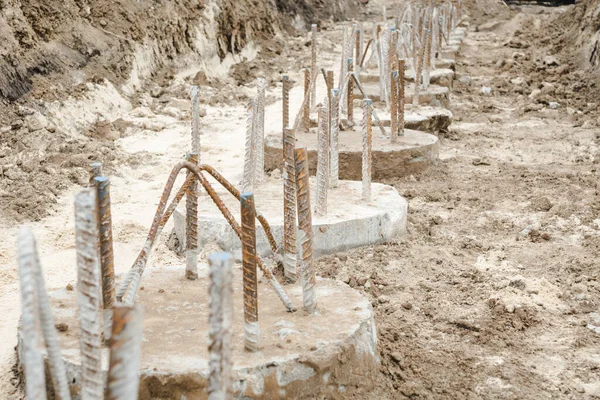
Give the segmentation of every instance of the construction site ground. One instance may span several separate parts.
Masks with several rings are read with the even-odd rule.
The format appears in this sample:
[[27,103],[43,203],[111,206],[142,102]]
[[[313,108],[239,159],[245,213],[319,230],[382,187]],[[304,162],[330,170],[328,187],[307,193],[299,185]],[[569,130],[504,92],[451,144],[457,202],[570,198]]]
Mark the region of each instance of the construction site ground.
[[[597,256],[600,246],[598,170],[600,130],[595,100],[563,101],[573,81],[557,71],[563,62],[543,46],[522,47],[543,26],[571,7],[526,6],[512,11],[498,1],[486,14],[487,2],[464,2],[469,28],[456,63],[456,75],[449,103],[455,118],[448,132],[440,134],[440,161],[422,173],[383,183],[393,185],[409,202],[407,234],[390,243],[318,258],[317,267],[320,276],[338,279],[365,293],[374,306],[381,366],[375,389],[359,393],[357,398],[530,399],[576,399],[600,397],[600,286]],[[195,75],[173,70],[168,79],[156,79],[152,85],[159,97],[144,93],[112,99],[130,109],[119,123],[98,134],[116,134],[103,151],[110,152],[107,172],[111,175],[116,268],[118,273],[128,270],[142,245],[168,173],[189,148],[189,104],[187,89]],[[22,394],[15,370],[16,329],[20,312],[16,250],[16,227],[28,223],[36,235],[49,290],[76,284],[73,220],[73,196],[88,179],[84,167],[57,176],[55,200],[51,202],[26,195],[0,207],[3,239],[0,243],[0,384],[0,398],[20,398]],[[232,75],[201,86],[206,96],[202,126],[202,162],[213,165],[236,183],[241,179],[245,124],[245,103],[254,94],[253,76],[265,76],[268,82],[267,103],[280,101],[281,86],[276,86],[283,72],[302,83],[300,67],[309,66],[308,34],[273,41],[278,51],[263,60],[247,46],[248,61],[234,67]],[[319,49],[331,66],[339,53],[342,23],[325,22],[320,25]],[[150,263],[174,266],[182,262],[168,247],[168,225]],[[380,20],[383,3],[393,10],[392,1],[371,0],[354,18],[364,21]],[[535,95],[548,97],[545,102],[530,96],[532,84],[541,76],[555,77]],[[203,257],[216,249],[203,248]]]

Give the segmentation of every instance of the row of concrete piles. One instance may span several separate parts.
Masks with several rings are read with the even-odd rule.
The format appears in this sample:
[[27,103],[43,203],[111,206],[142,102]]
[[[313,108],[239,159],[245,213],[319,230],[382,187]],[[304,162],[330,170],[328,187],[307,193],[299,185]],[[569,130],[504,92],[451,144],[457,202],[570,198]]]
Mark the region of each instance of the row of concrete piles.
[[[264,179],[264,128],[265,80],[258,78],[257,95],[248,106],[245,156],[241,192],[212,167],[200,163],[199,92],[197,88],[192,89],[192,147],[185,160],[174,166],[167,182],[146,241],[136,260],[117,288],[115,283],[110,202],[110,181],[102,173],[101,165],[95,162],[90,169],[90,187],[81,191],[75,200],[79,319],[81,331],[81,399],[137,399],[142,333],[142,306],[134,303],[148,258],[163,228],[184,196],[186,200],[186,279],[198,279],[198,193],[202,186],[243,243],[244,348],[250,352],[259,351],[258,273],[260,269],[279,297],[288,313],[296,310],[283,288],[256,252],[256,220],[262,226],[268,238],[277,262],[282,264],[285,280],[292,284],[301,278],[303,307],[309,315],[317,312],[317,296],[312,237],[312,214],[307,153],[306,147],[296,148],[295,132],[309,129],[311,111],[317,111],[318,161],[314,213],[319,216],[327,216],[327,192],[339,184],[337,143],[340,126],[354,126],[354,88],[362,92],[362,202],[371,202],[371,157],[372,128],[375,123],[392,144],[403,134],[405,67],[409,66],[416,84],[413,100],[418,97],[419,87],[428,87],[430,68],[435,68],[435,58],[460,18],[460,1],[456,8],[450,4],[421,8],[410,5],[391,27],[387,19],[373,27],[373,36],[365,43],[365,32],[360,25],[354,26],[350,36],[345,31],[339,86],[334,87],[333,72],[317,69],[317,26],[312,25],[312,51],[311,68],[305,71],[305,96],[294,122],[290,127],[289,92],[293,83],[288,77],[283,77],[283,152],[284,234],[282,251],[270,233],[270,226],[257,210],[252,192]],[[24,367],[27,397],[38,399],[47,398],[42,341],[46,348],[52,391],[57,399],[70,399],[71,393],[40,265],[33,233],[25,228],[19,234],[19,265],[22,301],[21,358]],[[231,398],[232,394],[231,382],[232,290],[232,257],[226,253],[216,253],[209,257],[209,360],[210,380],[208,395],[211,399]],[[361,71],[365,70],[374,58],[379,72],[381,94],[391,114],[389,134],[361,85]],[[207,173],[239,201],[241,220],[239,224],[206,178]],[[317,105],[316,86],[320,71],[327,85],[327,97]],[[176,178],[182,169],[186,170],[186,179],[167,206]],[[102,346],[108,346],[110,353],[108,376],[104,378],[102,370]]]

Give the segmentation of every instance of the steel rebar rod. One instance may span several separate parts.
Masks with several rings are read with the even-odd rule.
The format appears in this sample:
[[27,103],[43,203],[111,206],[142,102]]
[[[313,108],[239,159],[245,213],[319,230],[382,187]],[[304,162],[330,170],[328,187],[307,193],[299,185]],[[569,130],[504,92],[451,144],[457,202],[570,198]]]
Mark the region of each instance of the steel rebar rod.
[[405,60],[398,60],[398,100],[397,104],[398,108],[398,136],[404,136],[405,124],[404,112],[405,108]]
[[265,100],[266,82],[265,78],[257,78],[257,91],[255,107],[256,107],[256,114],[253,145],[254,151],[254,165],[255,169],[254,174],[254,183],[257,184],[264,180],[264,149],[265,109]]
[[391,130],[390,137],[392,143],[396,143],[398,138],[398,109],[397,105],[398,99],[398,71],[391,71],[391,101],[390,118]]
[[[186,228],[185,232],[186,238],[186,249],[185,253],[186,263],[185,278],[191,280],[196,280],[198,277],[197,265],[198,261],[198,187],[196,179],[192,179],[189,185],[189,188],[186,194]],[[196,153],[186,153],[186,160],[194,165],[198,164],[199,155]],[[192,173],[188,171],[186,174],[189,177],[194,177]]]
[[317,311],[317,301],[315,289],[316,281],[314,266],[313,241],[312,219],[310,203],[310,195],[308,162],[306,147],[295,149],[296,163],[297,201],[301,255],[302,265],[301,281],[303,294],[303,304],[304,308],[308,313],[313,314]]
[[[354,80],[350,79],[348,82],[347,91],[347,119],[350,124],[354,124],[354,110],[353,106],[354,94],[353,86]],[[349,73],[353,73],[353,59],[349,58],[347,62],[348,68]]]
[[103,320],[103,331],[105,344],[110,339],[112,320],[112,308],[114,305],[115,297],[114,259],[113,248],[112,221],[110,191],[110,181],[108,177],[95,177],[98,206],[98,212],[100,252],[100,259],[102,290]]
[[303,127],[307,132],[310,130],[310,112],[311,104],[310,106],[311,100],[311,73],[308,69],[304,69],[304,100],[301,108]]
[[292,283],[296,281],[298,272],[297,267],[296,220],[296,194],[295,153],[295,135],[293,129],[285,128],[283,138],[283,162],[284,222],[284,251],[283,255],[284,275],[287,281]]
[[213,253],[209,258],[209,304],[210,308],[209,315],[209,377],[208,400],[226,400],[231,398],[231,372],[232,358],[231,360],[233,305],[232,268],[233,264],[232,256],[228,253]]
[[252,193],[243,193],[241,199],[242,242],[243,264],[244,334],[244,348],[248,351],[253,352],[257,352],[259,348],[258,301],[257,290],[258,292],[256,242],[254,197]]
[[[372,114],[372,116],[375,121],[378,125],[380,129],[383,136],[387,136],[387,134],[384,127],[382,122],[378,117],[373,107]],[[364,98],[367,98],[366,92],[364,90],[361,83],[352,75],[357,88],[358,88]]]
[[339,142],[338,138],[339,134],[339,89],[331,89],[331,104],[330,113],[331,117],[330,134],[330,180],[329,178],[330,187],[337,187],[339,180]]
[[243,169],[242,192],[251,191],[254,185],[254,175],[255,171],[254,162],[254,144],[253,139],[254,133],[254,122],[256,115],[256,109],[255,100],[251,100],[247,105],[246,120],[245,152]]
[[41,345],[39,308],[37,302],[35,271],[34,265],[37,261],[35,239],[29,228],[21,228],[18,237],[18,254],[21,309],[21,332],[23,343],[22,349],[25,381],[25,390],[27,398],[46,400],[46,386],[44,368],[44,362]]
[[97,177],[102,176],[102,163],[98,162],[94,162],[90,164],[89,175],[89,185],[87,186],[94,186],[95,184],[94,178]]
[[78,293],[79,315],[81,334],[80,340],[81,352],[81,396],[83,400],[102,399],[104,392],[104,386],[101,363],[101,348],[102,324],[100,315],[101,303],[100,292],[100,266],[98,250],[98,229],[96,205],[96,192],[90,188],[80,191],[75,198],[75,229],[78,275]]
[[344,78],[347,74],[347,59],[348,33],[348,29],[345,25],[343,28],[343,36],[342,47],[341,62],[339,79],[338,88],[342,94],[340,101],[340,106],[345,110],[345,93],[342,92],[342,88],[344,84],[345,80]]
[[192,118],[192,122],[191,131],[192,141],[191,152],[198,154],[198,163],[200,159],[201,144],[200,143],[199,115],[200,95],[199,86],[193,86],[191,92]]
[[[317,69],[317,25],[312,23],[311,28],[311,68],[312,76]],[[316,86],[311,87],[311,103],[310,108],[311,110],[315,109],[316,105]]]
[[286,74],[282,79],[282,131],[289,127],[289,99],[292,82]]
[[372,139],[371,114],[372,106],[372,101],[369,99],[363,99],[363,114],[362,125],[363,137],[362,141],[363,145],[362,156],[362,200],[368,203],[371,201],[371,189],[372,161],[371,157]]
[[327,115],[328,111],[326,107],[323,106],[318,109],[318,161],[316,177],[317,181],[315,198],[316,200],[315,214],[323,217],[327,215],[327,194],[329,187],[329,147],[327,131],[328,120]]
[[110,357],[107,384],[107,391],[106,400],[130,400],[138,398],[139,382],[139,375],[141,355],[141,350],[143,326],[143,311],[141,305],[135,305],[132,307],[116,306],[114,308],[112,332],[110,343]]

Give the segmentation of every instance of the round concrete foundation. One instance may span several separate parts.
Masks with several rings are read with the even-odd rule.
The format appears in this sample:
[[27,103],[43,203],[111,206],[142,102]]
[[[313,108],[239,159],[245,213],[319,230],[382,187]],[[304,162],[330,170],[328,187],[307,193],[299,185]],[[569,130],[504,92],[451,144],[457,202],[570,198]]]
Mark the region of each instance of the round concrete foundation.
[[[407,201],[391,186],[376,183],[372,183],[372,201],[368,204],[361,201],[361,182],[349,181],[340,181],[338,187],[328,190],[328,215],[320,218],[313,213],[313,248],[315,256],[335,253],[357,247],[371,245],[388,241],[405,232],[406,227]],[[202,194],[199,200],[198,232],[199,248],[202,249],[210,245],[232,253],[237,260],[241,260],[241,242],[227,222],[207,195]],[[273,174],[254,189],[256,209],[268,220],[277,243],[281,244],[283,239],[283,185],[279,174]],[[180,207],[174,214],[174,232],[179,241],[178,249],[185,249],[185,209]],[[257,252],[264,257],[272,256],[272,252],[262,227],[257,222]],[[240,203],[220,188],[219,193],[235,217],[239,216]],[[309,168],[312,175],[316,169],[316,153],[309,148]],[[272,153],[265,153],[265,164],[281,170],[281,164],[274,165]],[[311,205],[314,211],[315,177],[311,181]],[[344,157],[340,154],[340,168],[345,165]],[[280,147],[279,160],[282,156]]]
[[[234,267],[233,333],[232,337],[233,389],[235,398],[269,399],[280,398],[332,398],[359,393],[367,393],[378,371],[377,338],[371,305],[363,295],[343,283],[334,280],[318,279],[316,288],[319,314],[310,316],[303,311],[288,313],[271,287],[264,283],[259,283],[258,292],[259,309],[260,349],[259,353],[249,353],[243,349],[243,327],[242,280],[240,268]],[[144,309],[144,320],[139,399],[206,399],[208,383],[208,290],[207,267],[199,266],[199,279],[195,281],[185,280],[184,267],[152,268],[144,273],[137,301]],[[62,289],[50,294],[56,324],[68,325],[68,330],[60,333],[60,342],[74,399],[80,398],[81,369],[79,343],[80,334],[77,313],[76,292]],[[292,301],[301,311],[302,305],[301,288],[298,284],[284,287]],[[103,349],[103,368],[106,377],[109,350]],[[19,331],[19,351],[22,344]]]
[[[436,85],[431,85],[426,89],[421,89],[419,93],[418,104],[430,105],[436,107],[449,107],[449,88]],[[363,85],[367,97],[376,102],[382,102],[379,84],[378,82],[368,82]],[[413,105],[413,96],[415,91],[415,87],[414,83],[411,83],[405,86],[405,102]],[[355,93],[355,99],[363,99],[362,93]]]
[[[405,136],[399,137],[397,143],[391,143],[389,139],[381,136],[381,133],[377,127],[373,127],[372,152],[372,178],[377,181],[405,176],[418,173],[428,167],[438,159],[439,147],[437,136],[405,128]],[[339,175],[341,179],[357,181],[362,179],[362,134],[359,128],[339,132]],[[268,171],[282,168],[282,147],[281,136],[268,136],[265,143],[265,167]],[[311,173],[315,174],[317,163],[317,135],[313,132],[297,134],[297,146],[306,146],[308,151],[309,163]],[[389,124],[389,115],[387,120]]]

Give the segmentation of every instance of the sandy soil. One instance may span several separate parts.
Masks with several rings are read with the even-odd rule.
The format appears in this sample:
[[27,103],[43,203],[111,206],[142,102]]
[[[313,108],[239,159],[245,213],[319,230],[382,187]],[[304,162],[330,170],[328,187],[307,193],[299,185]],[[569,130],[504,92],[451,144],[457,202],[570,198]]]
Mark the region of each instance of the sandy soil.
[[[391,243],[319,259],[318,266],[321,276],[337,278],[366,293],[376,310],[382,373],[370,398],[587,398],[600,397],[600,335],[598,264],[596,258],[600,242],[599,202],[597,185],[598,141],[600,135],[593,107],[578,99],[574,105],[563,101],[569,94],[556,93],[560,65],[544,64],[544,57],[552,55],[544,45],[518,49],[514,39],[569,10],[525,7],[518,14],[497,3],[479,1],[464,3],[471,15],[469,31],[457,63],[457,78],[450,99],[455,121],[440,142],[440,162],[424,173],[388,183],[394,185],[409,201],[409,235]],[[119,115],[128,126],[114,143],[123,160],[133,157],[137,163],[125,163],[111,174],[117,271],[126,271],[142,245],[167,174],[189,147],[189,130],[187,88],[196,71],[179,71],[160,84],[161,96],[140,95],[136,102],[130,102]],[[202,161],[215,166],[234,182],[240,181],[244,130],[244,104],[253,93],[252,83],[236,86],[245,79],[219,78],[218,84],[204,85],[206,117],[202,118]],[[66,185],[50,215],[30,224],[37,235],[48,288],[59,288],[75,281],[72,197],[79,187],[72,183]],[[19,313],[14,221],[3,217],[4,239],[0,244],[0,338],[0,398],[20,397],[13,374],[15,333]],[[280,66],[280,70],[269,68],[268,102],[279,100],[278,74],[292,70],[291,79],[302,82],[298,69],[308,65],[309,53],[304,37],[291,37],[269,63]],[[339,48],[341,24],[325,23],[322,30],[323,64],[332,63]],[[528,71],[545,67],[543,76],[556,76],[554,93],[550,87],[529,98],[536,86]],[[164,234],[153,261],[168,265],[181,262],[167,248]],[[371,1],[361,19],[379,19],[382,1]],[[254,75],[263,67],[250,61],[233,70]],[[248,61],[257,53],[249,44],[245,49]],[[491,87],[490,96],[483,95],[482,87]]]

